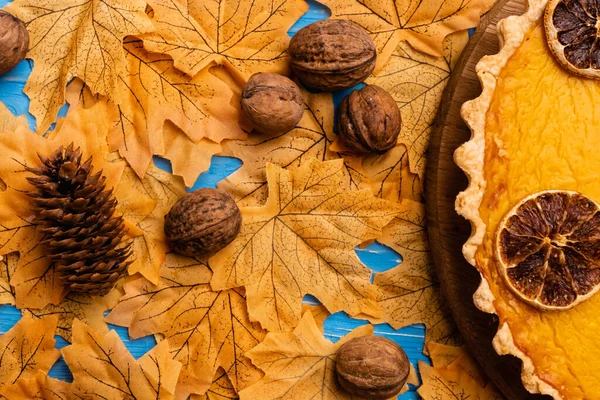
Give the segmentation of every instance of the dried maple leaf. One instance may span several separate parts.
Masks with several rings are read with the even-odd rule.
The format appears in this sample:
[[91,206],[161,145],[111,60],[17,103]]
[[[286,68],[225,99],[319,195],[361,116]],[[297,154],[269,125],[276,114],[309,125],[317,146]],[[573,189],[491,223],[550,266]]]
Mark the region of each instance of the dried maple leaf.
[[441,295],[438,282],[435,276],[433,264],[431,263],[427,238],[425,208],[423,204],[409,200],[403,200],[401,204],[402,212],[393,222],[384,229],[384,235],[378,240],[400,253],[403,259],[402,264],[388,271],[375,275],[374,282],[377,293],[377,300],[382,310],[382,315],[380,319],[369,319],[375,323],[387,322],[395,329],[417,323],[424,323],[427,328],[426,342],[432,340],[445,343],[457,343],[460,339],[449,310]]
[[203,139],[196,143],[189,139],[182,130],[168,120],[163,127],[164,133],[165,149],[163,157],[171,161],[173,175],[174,174],[182,177],[187,187],[192,187],[202,172],[207,171],[210,167],[212,156],[222,151],[222,146],[208,139]]
[[65,102],[65,87],[75,76],[79,77],[91,87],[92,92],[102,94],[118,102],[122,99],[123,92],[118,80],[120,76],[126,75],[126,62],[122,45],[124,37],[153,31],[153,25],[145,13],[147,3],[143,0],[42,0],[15,0],[6,7],[7,11],[24,21],[30,36],[30,45],[27,57],[33,59],[34,63],[33,71],[25,87],[25,92],[31,101],[30,111],[37,118],[37,130],[44,133],[55,120],[58,110]]
[[102,170],[108,188],[116,186],[121,177],[125,162],[111,158],[105,140],[109,128],[106,119],[106,106],[100,103],[88,110],[76,109],[68,113],[66,118],[59,123],[56,130],[46,138],[36,135],[20,124],[15,131],[0,131],[0,150],[5,160],[0,165],[0,177],[7,188],[0,193],[0,255],[18,251],[21,256],[16,270],[11,279],[10,283],[14,288],[16,304],[19,308],[42,308],[49,304],[57,304],[66,294],[60,281],[55,274],[54,267],[45,256],[43,247],[38,245],[42,235],[31,221],[33,216],[29,206],[29,200],[26,193],[32,189],[26,178],[30,175],[23,166],[34,166],[40,163],[38,153],[48,155],[61,145],[65,146],[75,142],[82,150],[84,157],[92,156],[95,171]]
[[478,25],[480,15],[487,11],[494,4],[495,0],[473,0],[425,1],[412,0],[408,1],[390,0],[319,0],[331,9],[333,18],[349,19],[363,27],[374,39],[378,53],[378,59],[376,73],[383,68],[402,41],[408,41],[412,47],[417,50],[433,56],[442,56],[443,52],[442,43],[447,36],[454,32],[467,30]]
[[432,362],[435,367],[447,367],[455,361],[464,354],[466,353],[466,349],[462,346],[450,346],[439,343],[433,341],[429,341],[427,345],[428,354]]
[[39,370],[46,374],[59,357],[60,353],[55,347],[54,334],[58,318],[54,316],[38,319],[25,315],[10,330],[0,337],[0,398],[6,386],[13,385],[20,379],[34,378]]
[[376,196],[392,201],[398,202],[405,198],[417,201],[423,201],[423,195],[421,183],[419,176],[410,172],[409,165],[408,154],[404,145],[400,144],[383,155],[366,157],[363,161],[362,168],[371,185]]
[[171,358],[168,342],[162,342],[141,358],[137,360],[131,355],[115,331],[104,333],[97,332],[76,319],[73,325],[73,344],[62,349],[63,356],[73,375],[73,398],[88,398],[101,393],[105,398],[144,399],[173,399],[181,364]]
[[[306,103],[306,110],[302,119],[296,128],[284,134],[260,134],[252,135],[247,141],[224,141],[222,155],[237,157],[243,161],[243,166],[237,171],[218,185],[222,189],[226,190],[234,196],[241,206],[251,206],[264,204],[267,198],[267,186],[266,167],[267,163],[272,163],[291,170],[296,168],[309,159],[314,158],[324,161],[335,159],[339,159],[341,155],[329,149],[337,136],[333,133],[334,121],[334,107],[331,93],[313,93],[303,90]],[[348,190],[355,190],[363,187],[363,173],[358,158],[347,157],[345,161],[346,173],[343,180],[340,184]]]
[[[385,68],[378,74],[369,78],[366,83],[377,85],[387,90],[395,99],[401,111],[402,119],[402,128],[399,138],[399,143],[407,147],[410,171],[422,178],[425,170],[426,160],[425,156],[428,146],[433,123],[445,88],[453,66],[468,38],[467,32],[459,32],[450,36],[444,41],[444,57],[435,57],[420,53],[404,42],[399,44]],[[398,198],[396,194],[402,191],[400,177],[406,162],[406,157],[402,157],[404,149],[394,150],[395,158],[388,155],[368,157],[363,164],[369,171],[368,178],[387,186],[383,191],[390,194],[390,199]]]
[[217,290],[242,286],[246,286],[250,318],[270,331],[288,331],[300,321],[303,295],[310,294],[319,299],[330,312],[345,311],[352,315],[363,313],[378,316],[379,312],[370,283],[371,271],[360,262],[354,250],[357,245],[380,236],[382,228],[398,214],[398,206],[394,203],[375,198],[370,189],[349,192],[342,183],[347,180],[343,160],[320,162],[313,158],[291,172],[269,163],[266,173],[269,184],[269,198],[263,207],[242,207],[243,222],[241,230],[235,241],[208,261],[215,274],[210,284]]
[[288,69],[288,65],[286,53],[289,41],[287,30],[309,9],[305,0],[279,0],[265,1],[241,0],[147,0],[154,12],[154,23],[158,31],[140,36],[144,41],[145,47],[151,51],[167,54],[173,58],[177,68],[192,76],[214,63],[227,66],[235,77],[244,81],[255,72],[274,72],[285,73]]
[[15,305],[15,297],[14,289],[10,286],[10,281],[16,270],[18,264],[19,258],[19,253],[13,252],[1,257],[0,264],[0,304],[8,304]]
[[335,369],[335,355],[340,346],[352,338],[367,335],[372,335],[374,329],[369,325],[359,327],[334,344],[324,338],[313,318],[311,313],[306,312],[293,332],[283,333],[269,333],[262,343],[247,353],[253,363],[265,372],[265,376],[255,384],[239,392],[240,399],[252,400],[256,399],[267,400],[272,399],[301,400],[317,398],[328,400],[348,400],[357,398],[344,391],[338,384]]
[[58,315],[59,319],[56,334],[70,342],[71,340],[73,320],[77,319],[83,322],[98,332],[104,333],[108,331],[108,327],[104,320],[104,312],[115,307],[123,293],[120,288],[115,288],[106,295],[101,297],[84,294],[70,293],[57,305],[51,304],[41,309],[25,309],[24,313],[32,316],[35,318],[42,318],[52,315]]
[[[165,123],[169,121],[176,126],[195,144],[199,144],[204,138],[217,143],[225,139],[246,139],[246,134],[238,125],[239,111],[230,104],[233,93],[226,83],[212,74],[207,69],[192,77],[188,76],[174,68],[172,59],[168,56],[149,52],[144,49],[141,41],[135,38],[125,40],[124,47],[127,73],[118,78],[122,87],[121,101],[117,104],[109,103],[112,109],[111,128],[108,135],[108,140],[111,150],[118,151],[129,163],[139,176],[143,177],[152,160],[153,155],[177,157],[184,153],[189,146],[188,142],[168,143],[173,137],[172,129],[164,129]],[[70,104],[93,103],[93,98],[87,97],[88,102],[83,102],[81,98],[86,92],[81,81],[76,81],[69,86],[67,98]],[[177,151],[178,145],[185,146]],[[206,162],[210,161],[206,152]]]
[[217,372],[209,389],[205,394],[201,395],[194,395],[190,396],[190,400],[234,400],[239,398],[236,391],[228,377],[226,372],[220,368]]
[[209,287],[212,273],[202,262],[189,258],[170,253],[160,271],[160,280],[156,286],[145,279],[139,279],[125,285],[126,294],[106,319],[110,323],[129,327],[129,336],[136,338],[151,334],[159,334],[169,342],[174,359],[181,362],[183,366],[177,389],[177,398],[186,399],[191,393],[202,394],[208,390],[219,367],[225,369],[235,389],[242,389],[260,378],[261,374],[243,354],[261,342],[265,334],[258,324],[249,321],[243,290],[239,289],[216,292]]
[[324,334],[324,327],[323,325],[326,319],[331,315],[325,306],[320,304],[316,305],[312,305],[304,303],[302,305],[302,316],[307,311],[311,313],[320,331]]
[[53,400],[68,400],[71,388],[71,384],[60,380],[50,378],[46,373],[38,370],[34,378],[21,378],[13,384],[5,386],[0,391],[0,398],[8,400],[38,399]]
[[[132,263],[128,269],[130,276],[138,272],[155,284],[159,282],[159,269],[165,260],[169,248],[164,233],[164,217],[176,201],[185,194],[185,187],[181,179],[161,170],[152,164],[142,180],[138,177],[131,168],[126,168],[121,181],[116,191],[116,197],[120,200],[126,192],[135,198],[148,198],[154,200],[154,206],[149,214],[142,219],[135,221],[135,227],[141,234],[133,238],[132,254]],[[127,214],[123,214],[127,217],[132,218]]]
[[499,400],[504,398],[482,372],[479,367],[464,347],[454,347],[437,344],[429,344],[429,350],[433,363],[433,367],[419,361],[419,367],[423,382],[418,392],[424,400],[443,400],[447,399],[472,400]]

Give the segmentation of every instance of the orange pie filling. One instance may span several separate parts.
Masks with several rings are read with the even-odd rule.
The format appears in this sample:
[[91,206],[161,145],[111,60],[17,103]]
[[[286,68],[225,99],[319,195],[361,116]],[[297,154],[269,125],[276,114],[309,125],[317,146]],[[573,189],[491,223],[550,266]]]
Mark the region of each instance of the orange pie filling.
[[477,267],[485,277],[495,298],[494,305],[501,322],[509,325],[516,346],[531,359],[538,377],[556,389],[564,399],[600,399],[600,293],[572,308],[558,311],[542,310],[523,301],[507,286],[495,257],[495,240],[498,227],[506,214],[523,199],[537,192],[548,190],[562,190],[579,192],[600,204],[600,82],[575,76],[562,69],[554,59],[547,45],[542,26],[538,26],[529,33],[521,46],[502,69],[486,119],[485,165],[485,178],[487,185],[479,212],[487,227],[484,239],[476,254]]

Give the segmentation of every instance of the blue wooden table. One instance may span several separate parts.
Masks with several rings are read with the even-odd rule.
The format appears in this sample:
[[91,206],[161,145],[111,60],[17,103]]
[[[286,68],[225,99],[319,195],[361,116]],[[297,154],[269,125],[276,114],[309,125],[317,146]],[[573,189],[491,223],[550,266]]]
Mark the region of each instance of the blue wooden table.
[[[16,115],[27,115],[31,128],[35,129],[34,119],[28,112],[29,100],[23,93],[25,83],[31,71],[32,63],[26,60],[8,74],[0,78],[0,100]],[[419,359],[429,362],[423,351],[425,328],[420,324],[394,331],[388,324],[375,326],[375,333],[393,340],[403,347],[415,368]],[[392,268],[400,263],[402,259],[400,255],[385,246],[376,243],[363,249],[357,249],[357,253],[361,260],[374,271],[381,272]],[[191,190],[206,187],[215,187],[216,183],[232,173],[241,166],[240,160],[224,157],[214,157],[209,171],[201,175]],[[324,324],[326,337],[330,340],[336,341],[355,328],[367,322],[354,320],[343,313],[338,313],[329,317]],[[109,326],[117,331],[127,347],[136,359],[155,346],[154,338],[150,336],[136,340],[129,340],[126,328]],[[290,29],[290,35],[305,26],[315,21],[327,18],[329,14],[328,9],[312,0],[308,0],[311,9]],[[19,319],[22,313],[13,306],[0,305],[0,334],[7,332]],[[50,376],[68,381],[72,378],[67,366],[61,358],[50,371]],[[168,161],[156,158],[155,163],[161,168],[170,171],[170,165]],[[410,391],[398,398],[405,400],[420,398],[415,391]],[[334,99],[337,107],[346,93],[334,93]],[[57,347],[61,348],[69,344],[57,335]],[[306,297],[304,302],[318,304],[315,298]],[[0,0],[0,7],[8,4],[11,0]],[[64,115],[68,109],[65,105],[59,115]]]

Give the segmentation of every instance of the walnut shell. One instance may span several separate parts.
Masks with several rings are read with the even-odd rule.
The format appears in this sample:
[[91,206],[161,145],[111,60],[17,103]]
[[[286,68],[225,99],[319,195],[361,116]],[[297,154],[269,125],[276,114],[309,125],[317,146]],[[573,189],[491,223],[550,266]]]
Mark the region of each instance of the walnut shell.
[[206,257],[214,254],[232,242],[240,231],[242,220],[241,213],[233,198],[224,190],[205,188],[187,194],[177,201],[166,216],[164,229],[167,239],[173,246],[175,252],[192,257]]
[[382,88],[374,85],[366,85],[363,89],[354,91],[343,100],[340,107],[338,119],[338,133],[342,142],[346,148],[357,154],[367,154],[371,153],[382,154],[396,146],[402,123],[400,110],[392,96]]
[[301,119],[304,113],[304,100],[300,88],[293,81],[286,77],[275,73],[257,73],[251,77],[242,92],[241,107],[244,114],[253,127],[258,131],[266,133],[284,133],[294,128]]
[[19,19],[4,11],[0,10],[0,76],[13,69],[18,63],[24,59],[28,50],[29,42],[29,34],[24,23]]
[[292,67],[296,75],[303,84],[311,88],[326,91],[333,91],[349,88],[364,81],[373,71],[375,67],[377,54],[374,42],[360,26],[353,22],[345,20],[333,20],[329,19],[314,23],[302,29],[292,37],[289,48]]
[[347,391],[360,397],[371,400],[381,400],[395,397],[403,388],[408,378],[410,371],[410,364],[406,354],[396,343],[386,338],[374,336],[365,336],[352,339],[340,347],[336,356],[336,370],[339,383]]

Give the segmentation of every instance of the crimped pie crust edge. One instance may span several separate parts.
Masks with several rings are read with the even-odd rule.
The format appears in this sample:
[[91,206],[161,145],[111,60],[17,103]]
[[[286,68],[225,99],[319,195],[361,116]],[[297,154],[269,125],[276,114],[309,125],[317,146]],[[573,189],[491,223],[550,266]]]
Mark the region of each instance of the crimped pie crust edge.
[[[497,54],[483,57],[476,66],[476,72],[482,87],[482,94],[475,99],[464,103],[461,109],[461,116],[469,127],[472,133],[470,140],[457,149],[454,155],[455,162],[465,173],[469,180],[469,187],[457,196],[455,206],[458,214],[470,221],[472,229],[470,239],[463,245],[463,253],[468,262],[475,266],[475,253],[482,243],[486,228],[485,222],[480,217],[479,210],[486,187],[484,176],[485,132],[486,117],[496,86],[497,78],[509,59],[521,45],[527,33],[538,24],[542,23],[547,0],[529,0],[527,13],[519,16],[511,16],[500,21],[497,26],[497,30],[501,49]],[[509,325],[502,322],[492,344],[497,353],[503,355],[508,354],[518,357],[523,363],[521,375],[524,387],[531,393],[541,393],[562,400],[561,396],[556,389],[538,377],[531,359],[516,346]],[[485,278],[481,274],[481,284],[473,297],[475,305],[484,312],[497,314],[494,305],[494,296]]]

